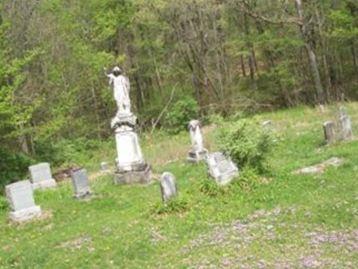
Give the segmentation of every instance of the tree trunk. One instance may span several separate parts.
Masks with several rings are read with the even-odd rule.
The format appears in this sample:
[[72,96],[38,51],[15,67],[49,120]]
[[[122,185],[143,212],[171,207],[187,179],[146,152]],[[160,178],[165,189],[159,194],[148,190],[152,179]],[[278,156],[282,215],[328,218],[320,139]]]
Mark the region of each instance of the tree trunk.
[[300,26],[299,26],[303,41],[304,41],[306,50],[308,54],[311,71],[311,74],[314,80],[315,87],[317,99],[318,103],[320,104],[324,103],[324,93],[322,85],[318,67],[316,56],[307,36],[305,22],[303,14],[302,1],[300,0],[295,0],[297,12],[299,19],[301,23]]

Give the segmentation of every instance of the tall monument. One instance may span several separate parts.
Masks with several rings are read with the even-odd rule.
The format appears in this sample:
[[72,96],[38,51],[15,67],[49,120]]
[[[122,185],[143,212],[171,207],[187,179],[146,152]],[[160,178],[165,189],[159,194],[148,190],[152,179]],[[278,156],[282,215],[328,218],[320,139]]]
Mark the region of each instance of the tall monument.
[[113,68],[112,72],[106,75],[109,79],[110,86],[112,86],[118,110],[111,122],[111,127],[115,133],[117,154],[116,163],[116,169],[114,178],[115,184],[128,183],[126,184],[135,183],[149,183],[151,179],[151,168],[144,160],[140,146],[138,136],[135,130],[137,118],[131,111],[130,94],[130,85],[128,77],[125,76],[120,68],[117,66]]

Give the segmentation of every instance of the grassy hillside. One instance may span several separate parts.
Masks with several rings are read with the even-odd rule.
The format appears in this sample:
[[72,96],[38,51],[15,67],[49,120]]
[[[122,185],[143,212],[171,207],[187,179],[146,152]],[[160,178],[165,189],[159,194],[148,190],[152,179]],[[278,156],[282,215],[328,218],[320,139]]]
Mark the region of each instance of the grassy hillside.
[[[91,201],[82,202],[72,199],[72,186],[64,181],[58,189],[34,193],[36,201],[46,213],[44,219],[22,225],[8,224],[6,203],[0,200],[0,268],[223,268],[358,268],[358,224],[357,220],[358,178],[358,140],[327,146],[323,144],[322,122],[335,116],[335,108],[331,107],[324,112],[304,107],[255,116],[261,120],[271,119],[279,139],[274,152],[269,158],[270,171],[261,177],[247,174],[226,188],[218,188],[208,179],[205,165],[193,165],[185,162],[186,152],[189,147],[189,138],[186,132],[173,136],[157,134],[143,136],[142,142],[146,158],[153,166],[155,175],[167,170],[176,175],[180,193],[178,200],[168,208],[162,207],[158,182],[145,186],[114,186],[110,175],[99,173],[97,167],[101,160],[114,160],[115,150],[113,142],[104,142],[101,150],[88,153],[88,159],[83,163],[91,172],[92,186],[95,196]],[[322,162],[332,157],[343,158],[343,166],[328,168],[324,173],[315,175],[296,175],[291,172],[302,167]],[[210,150],[215,150],[215,125],[204,129],[207,145]],[[358,135],[358,103],[346,105],[352,118],[355,134]]]

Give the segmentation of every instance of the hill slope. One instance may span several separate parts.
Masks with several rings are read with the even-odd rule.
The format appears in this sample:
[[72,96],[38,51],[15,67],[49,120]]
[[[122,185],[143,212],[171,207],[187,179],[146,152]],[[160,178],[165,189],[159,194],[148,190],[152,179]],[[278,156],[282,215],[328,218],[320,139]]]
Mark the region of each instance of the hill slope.
[[[168,209],[161,205],[159,186],[156,182],[148,186],[114,186],[110,175],[93,173],[92,188],[96,195],[90,202],[80,202],[73,199],[71,186],[67,183],[60,184],[58,189],[35,193],[36,202],[47,212],[47,218],[23,225],[15,226],[7,222],[7,210],[1,202],[0,213],[0,268],[219,268],[356,268],[358,264],[358,224],[357,220],[358,140],[329,146],[323,146],[322,122],[335,114],[333,107],[324,113],[308,108],[297,108],[256,116],[262,120],[271,119],[280,139],[277,148],[269,159],[271,171],[264,177],[255,180],[255,184],[242,182],[221,190],[210,183],[204,165],[193,165],[185,163],[185,155],[190,143],[187,133],[171,137],[158,135],[143,138],[145,156],[153,165],[156,174],[167,170],[176,174],[181,197]],[[291,173],[296,169],[321,162],[332,157],[340,157],[345,161],[341,167],[329,167],[323,174],[309,175],[298,175]],[[101,158],[113,158],[114,146],[109,153],[107,148],[92,154],[95,158],[86,166],[92,170]],[[348,112],[352,117],[355,135],[358,135],[358,103],[348,105]],[[216,149],[212,127],[204,130],[209,149]]]

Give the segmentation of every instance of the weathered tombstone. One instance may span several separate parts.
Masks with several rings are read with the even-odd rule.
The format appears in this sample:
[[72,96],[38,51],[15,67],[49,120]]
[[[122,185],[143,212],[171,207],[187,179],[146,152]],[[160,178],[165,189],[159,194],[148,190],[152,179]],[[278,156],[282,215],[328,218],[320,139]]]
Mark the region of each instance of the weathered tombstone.
[[100,167],[102,172],[103,171],[108,171],[109,170],[108,163],[106,162],[101,162]]
[[340,121],[341,135],[341,139],[344,140],[349,140],[353,139],[353,137],[352,126],[350,117],[347,115],[342,115],[339,120]]
[[171,199],[177,195],[177,189],[175,177],[172,173],[168,172],[164,172],[161,177],[160,182],[161,191],[162,195],[162,199],[165,204],[167,202]]
[[86,169],[80,169],[72,172],[71,175],[73,185],[75,193],[74,197],[78,199],[86,198],[90,196],[91,194],[88,177],[87,178],[87,173]]
[[272,121],[271,120],[267,120],[263,122],[262,123],[262,127],[266,129],[271,129],[272,127]]
[[209,169],[209,173],[215,180],[219,185],[224,185],[230,182],[234,177],[238,176],[238,171],[239,171],[237,167],[229,158],[225,157],[223,153],[219,152],[215,152],[208,155],[206,161]]
[[335,142],[336,138],[335,132],[334,127],[335,129],[334,123],[331,121],[325,121],[323,125],[325,140],[327,144],[330,144]]
[[41,215],[41,208],[35,205],[35,202],[33,196],[33,190],[32,185],[29,180],[21,181],[7,185],[5,189],[7,199],[10,205],[11,211],[9,215],[10,219],[15,222],[19,222],[26,221],[32,219]]
[[207,155],[208,151],[204,148],[203,141],[202,132],[201,134],[200,125],[201,127],[200,121],[196,120],[191,120],[188,126],[189,132],[190,132],[191,142],[192,145],[187,157],[188,161],[193,162],[199,162],[202,160],[204,160]]
[[29,167],[30,177],[31,182],[34,190],[39,188],[42,189],[48,188],[52,188],[57,186],[56,182],[52,177],[51,171],[49,163],[38,163],[40,164],[33,165]]

